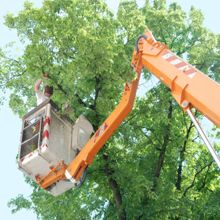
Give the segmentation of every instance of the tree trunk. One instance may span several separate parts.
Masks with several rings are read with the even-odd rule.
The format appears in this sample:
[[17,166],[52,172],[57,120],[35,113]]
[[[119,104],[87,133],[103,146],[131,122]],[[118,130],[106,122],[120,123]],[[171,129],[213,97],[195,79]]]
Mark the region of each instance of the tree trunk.
[[126,214],[124,209],[122,205],[122,197],[119,186],[115,179],[112,178],[112,174],[115,172],[110,168],[109,163],[109,158],[107,154],[103,154],[103,157],[106,163],[105,164],[104,168],[104,172],[107,177],[109,185],[113,193],[113,196],[115,203],[117,213],[120,220],[126,220]]

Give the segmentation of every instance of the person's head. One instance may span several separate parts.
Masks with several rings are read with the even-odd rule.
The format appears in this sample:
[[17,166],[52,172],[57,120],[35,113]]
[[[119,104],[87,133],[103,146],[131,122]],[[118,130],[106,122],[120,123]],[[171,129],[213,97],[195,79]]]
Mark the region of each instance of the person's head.
[[44,89],[44,95],[48,97],[51,97],[53,93],[53,87],[51,86],[46,85]]

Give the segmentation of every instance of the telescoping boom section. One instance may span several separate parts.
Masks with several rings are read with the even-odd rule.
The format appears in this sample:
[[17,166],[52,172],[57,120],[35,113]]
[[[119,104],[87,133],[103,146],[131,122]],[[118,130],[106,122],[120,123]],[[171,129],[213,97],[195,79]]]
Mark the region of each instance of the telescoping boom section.
[[169,50],[165,44],[156,41],[151,33],[152,32],[146,32],[144,36],[139,37],[136,48],[133,54],[132,65],[135,69],[139,69],[143,67],[147,69],[152,73],[168,87],[169,87],[173,96],[181,107],[185,109],[193,107],[200,111],[203,115],[210,119],[212,122],[218,126],[220,126],[220,85],[211,79],[193,66],[189,64],[181,58]]
[[194,124],[194,125],[219,168],[220,168],[220,159],[214,148],[213,148],[201,127],[190,109],[195,108],[205,116],[211,120],[215,125],[220,126],[220,100],[219,96],[220,92],[220,85],[193,66],[188,63],[168,49],[166,45],[155,40],[151,32],[148,31],[143,35],[139,37],[132,58],[132,65],[135,70],[138,70],[144,67],[148,69],[152,73],[170,89],[173,96],[177,102],[187,113]]

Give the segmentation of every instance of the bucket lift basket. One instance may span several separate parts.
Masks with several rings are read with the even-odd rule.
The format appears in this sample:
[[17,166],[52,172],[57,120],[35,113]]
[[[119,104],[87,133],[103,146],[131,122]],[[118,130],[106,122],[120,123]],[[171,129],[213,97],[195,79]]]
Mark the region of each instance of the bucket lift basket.
[[[43,177],[49,173],[61,163],[68,164],[73,160],[89,139],[93,130],[91,123],[81,114],[73,126],[69,121],[58,114],[54,104],[49,99],[25,115],[22,120],[21,142],[19,148],[18,163],[19,169],[32,179],[37,182],[39,177]],[[48,191],[55,196],[60,194],[76,186],[68,180],[62,180],[48,188]]]

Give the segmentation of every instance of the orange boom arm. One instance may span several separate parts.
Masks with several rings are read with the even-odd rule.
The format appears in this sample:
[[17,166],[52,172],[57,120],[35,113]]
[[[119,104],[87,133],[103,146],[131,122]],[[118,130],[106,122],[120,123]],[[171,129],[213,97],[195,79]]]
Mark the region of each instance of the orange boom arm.
[[52,172],[43,178],[38,181],[38,184],[43,188],[47,188],[51,185],[59,180],[68,178],[71,182],[75,182],[79,180],[88,165],[91,164],[94,158],[98,152],[112,135],[115,130],[119,127],[121,123],[126,117],[132,109],[135,98],[138,85],[140,79],[141,69],[137,70],[137,77],[130,83],[126,83],[122,97],[119,104],[107,119],[103,123],[96,132],[79,153],[68,166],[64,164],[55,171],[57,172]]
[[185,61],[169,50],[166,45],[156,41],[151,33],[152,32],[146,32],[140,39],[137,45],[137,47],[133,54],[132,63],[133,67],[139,69],[143,67],[147,68],[151,72],[168,87],[169,87],[173,96],[181,107],[185,109],[193,107],[200,111],[204,115],[209,118],[212,122],[218,126],[220,126],[220,85],[211,79],[193,66],[189,64]]

